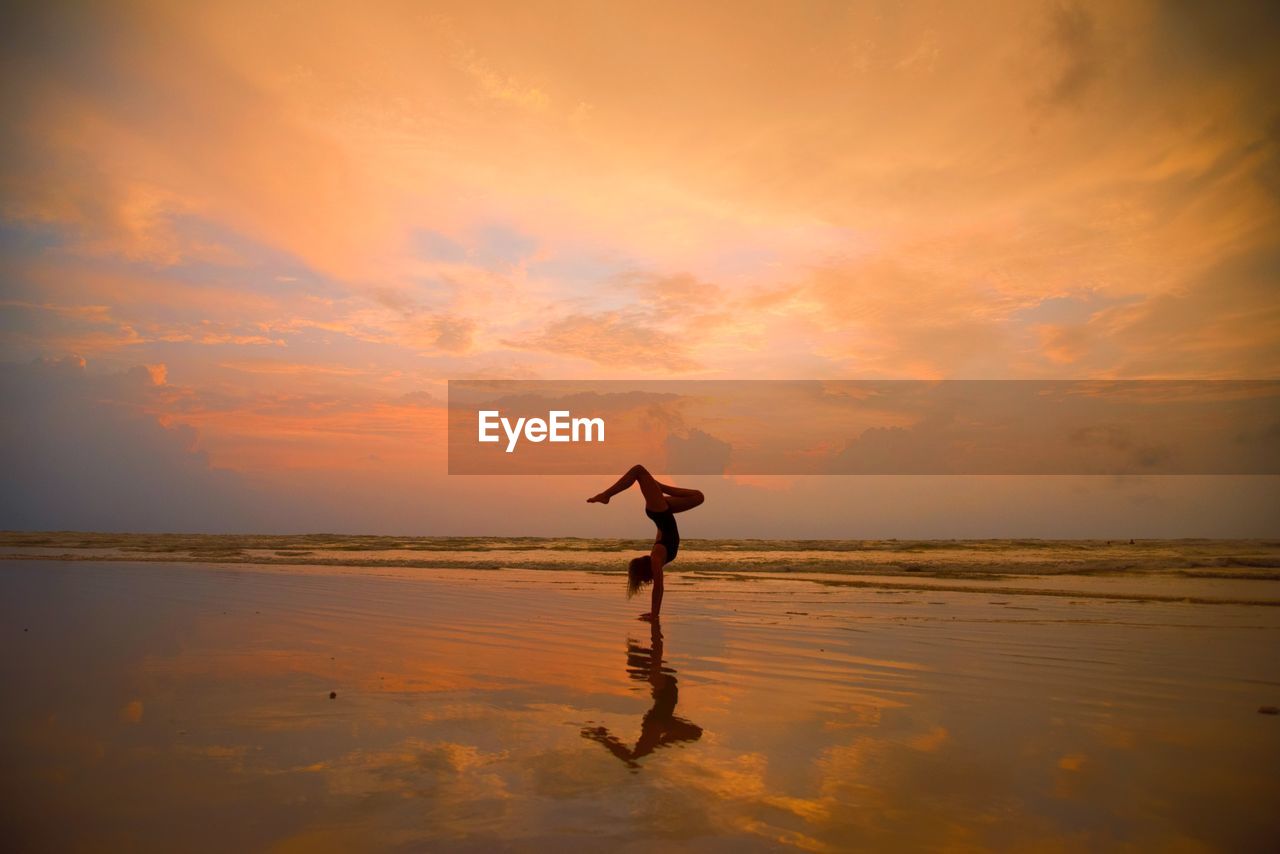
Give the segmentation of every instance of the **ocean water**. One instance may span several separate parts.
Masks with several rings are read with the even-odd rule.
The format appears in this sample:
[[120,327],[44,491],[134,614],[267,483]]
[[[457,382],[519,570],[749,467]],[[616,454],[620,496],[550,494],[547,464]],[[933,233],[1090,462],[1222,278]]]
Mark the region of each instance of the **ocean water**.
[[[901,541],[897,540],[712,540],[684,539],[678,559],[667,567],[669,575],[700,574],[745,578],[782,574],[826,584],[877,589],[984,591],[1006,595],[1049,595],[1137,600],[1280,604],[1280,540],[1146,540],[1142,541],[960,540]],[[621,578],[627,561],[650,547],[645,540],[475,537],[458,538],[315,535],[278,536],[0,533],[0,557],[54,560],[140,561],[245,564],[313,569],[436,571],[443,569],[517,569],[594,572]]]
[[[684,539],[672,571],[703,570],[877,574],[921,574],[933,576],[1160,573],[1189,577],[1280,579],[1280,540],[1037,540],[1015,539],[967,540],[741,540]],[[343,535],[235,535],[44,533],[0,532],[0,555],[105,559],[233,562],[314,565],[606,570],[649,548],[651,540],[556,538],[347,536]]]

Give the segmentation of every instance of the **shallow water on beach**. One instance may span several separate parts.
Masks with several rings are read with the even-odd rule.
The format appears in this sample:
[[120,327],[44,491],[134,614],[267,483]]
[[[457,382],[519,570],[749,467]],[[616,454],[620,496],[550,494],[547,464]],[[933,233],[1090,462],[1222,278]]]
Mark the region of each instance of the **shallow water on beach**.
[[1005,849],[1271,850],[1279,836],[1280,717],[1257,713],[1280,702],[1280,607],[919,588],[859,587],[789,576],[730,577],[692,572],[671,576],[659,635],[634,618],[648,600],[624,600],[620,576],[578,571],[357,568],[29,560],[0,561],[0,675],[8,695],[0,708],[6,836],[20,849],[279,850],[422,848],[489,851],[563,848],[708,850]]
[[[1280,540],[863,540],[716,540],[685,538],[675,571],[821,572],[826,573],[953,577],[1061,575],[1164,575],[1280,581]],[[615,570],[621,556],[648,551],[652,540],[474,537],[410,537],[331,535],[229,535],[0,532],[0,556],[66,559],[188,561],[290,565],[370,566]]]

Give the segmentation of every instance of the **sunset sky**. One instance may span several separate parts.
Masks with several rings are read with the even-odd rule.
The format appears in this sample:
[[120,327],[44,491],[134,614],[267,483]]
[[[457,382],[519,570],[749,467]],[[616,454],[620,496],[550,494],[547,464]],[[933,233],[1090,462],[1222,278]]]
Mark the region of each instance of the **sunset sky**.
[[[1265,3],[1013,3],[218,3],[12,4],[0,20],[4,120],[0,138],[0,436],[7,470],[0,527],[646,536],[638,503],[624,511],[582,505],[600,479],[446,477],[443,402],[448,378],[1269,379],[1280,377],[1280,73],[1275,6]],[[1256,536],[1274,534],[1277,478],[826,478],[696,478],[710,499],[685,536]]]

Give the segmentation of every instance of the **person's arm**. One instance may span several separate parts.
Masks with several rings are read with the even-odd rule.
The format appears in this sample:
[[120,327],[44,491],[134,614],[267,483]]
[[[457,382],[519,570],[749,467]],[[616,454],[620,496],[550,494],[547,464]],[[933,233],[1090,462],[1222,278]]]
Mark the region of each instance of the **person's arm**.
[[[650,617],[656,623],[659,618],[664,589],[663,572],[663,565],[665,561],[665,549],[658,545],[651,556],[651,561],[653,569],[652,596]],[[663,553],[660,557],[658,553],[660,548]]]

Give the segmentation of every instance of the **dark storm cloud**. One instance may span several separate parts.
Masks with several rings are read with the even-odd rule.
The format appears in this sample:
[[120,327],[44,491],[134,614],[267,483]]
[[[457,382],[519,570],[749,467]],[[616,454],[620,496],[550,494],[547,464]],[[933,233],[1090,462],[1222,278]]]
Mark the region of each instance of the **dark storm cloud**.
[[252,517],[239,476],[211,468],[205,455],[195,450],[196,431],[188,426],[166,427],[140,407],[155,388],[155,377],[144,367],[113,375],[91,375],[79,359],[0,365],[0,392],[8,403],[0,416],[0,438],[6,474],[0,494],[0,528],[14,530],[83,529],[110,531],[221,531],[244,529]]

